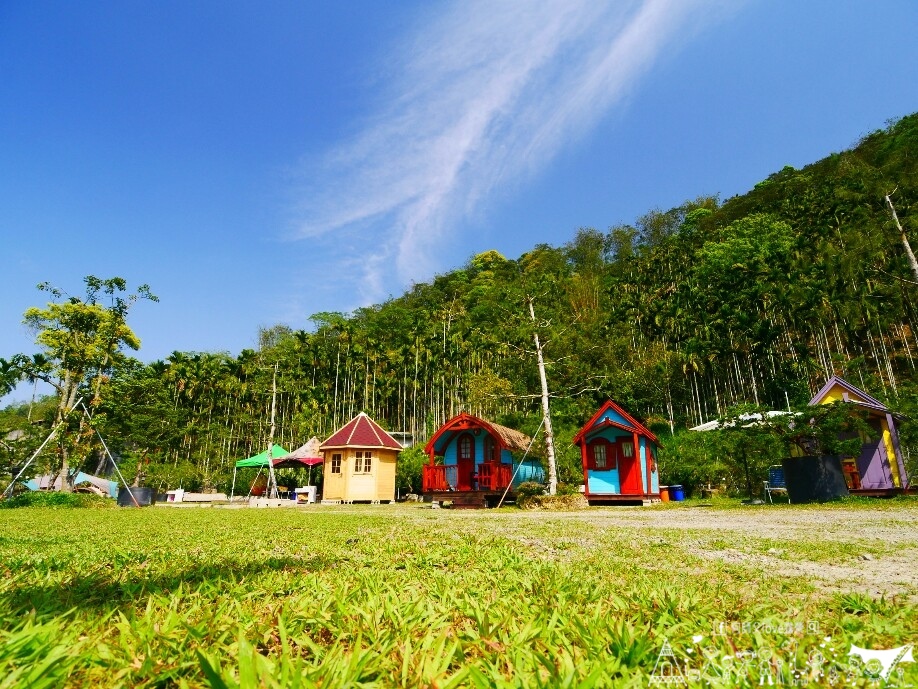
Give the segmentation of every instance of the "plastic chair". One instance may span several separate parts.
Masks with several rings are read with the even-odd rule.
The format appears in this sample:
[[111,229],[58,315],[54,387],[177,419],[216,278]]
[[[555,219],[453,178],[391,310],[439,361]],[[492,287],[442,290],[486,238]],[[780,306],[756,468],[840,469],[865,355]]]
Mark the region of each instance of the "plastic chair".
[[776,493],[780,495],[782,494],[788,497],[788,501],[790,504],[790,499],[788,494],[783,467],[779,465],[769,466],[768,475],[768,480],[764,481],[764,488],[765,496],[769,503],[773,504],[772,494]]

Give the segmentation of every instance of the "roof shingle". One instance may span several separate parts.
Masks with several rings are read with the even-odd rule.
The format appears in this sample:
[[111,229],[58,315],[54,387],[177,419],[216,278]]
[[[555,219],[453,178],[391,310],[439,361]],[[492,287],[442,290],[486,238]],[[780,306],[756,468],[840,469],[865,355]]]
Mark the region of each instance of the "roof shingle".
[[402,446],[365,413],[361,413],[337,431],[323,443],[320,449],[347,447],[373,448],[403,450]]

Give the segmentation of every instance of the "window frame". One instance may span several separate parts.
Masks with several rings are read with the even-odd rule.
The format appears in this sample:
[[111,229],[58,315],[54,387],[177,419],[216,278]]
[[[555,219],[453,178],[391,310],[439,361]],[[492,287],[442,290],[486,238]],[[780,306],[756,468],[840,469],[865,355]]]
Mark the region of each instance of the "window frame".
[[342,455],[340,453],[336,453],[332,455],[330,462],[330,474],[341,474]]
[[[457,441],[456,453],[457,461],[470,461],[474,462],[475,454],[475,444],[473,436],[469,433],[465,433],[460,435]],[[468,450],[467,455],[462,451]]]
[[[618,457],[616,451],[616,443],[606,438],[597,438],[587,443],[587,468],[596,471],[609,471],[618,469]],[[605,461],[604,466],[599,466],[596,461],[596,447],[602,447]]]
[[372,473],[372,464],[373,454],[371,450],[355,451],[355,457],[354,474],[368,474]]
[[594,442],[592,445],[592,459],[593,465],[596,470],[606,470],[608,466],[608,460],[607,443],[603,442]]
[[622,459],[633,459],[635,456],[635,450],[633,438],[623,437],[619,442],[621,449]]

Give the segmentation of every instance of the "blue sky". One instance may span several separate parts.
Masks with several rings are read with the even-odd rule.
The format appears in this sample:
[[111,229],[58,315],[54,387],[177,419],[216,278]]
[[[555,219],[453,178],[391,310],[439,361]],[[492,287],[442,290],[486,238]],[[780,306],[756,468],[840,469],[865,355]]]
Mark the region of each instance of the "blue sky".
[[583,225],[602,229],[703,194],[739,194],[784,165],[800,166],[855,143],[860,136],[918,108],[918,4],[911,0],[632,0],[481,0],[409,2],[76,2],[9,1],[0,3],[0,230],[4,257],[0,313],[0,357],[36,350],[20,321],[25,308],[45,301],[35,285],[45,280],[76,294],[85,274],[149,284],[162,301],[139,304],[130,316],[146,361],[177,351],[237,351],[255,344],[258,328],[278,323],[308,329],[311,313],[348,310],[401,294],[407,286],[460,266],[472,255],[491,248],[515,258],[538,243],[563,244]]

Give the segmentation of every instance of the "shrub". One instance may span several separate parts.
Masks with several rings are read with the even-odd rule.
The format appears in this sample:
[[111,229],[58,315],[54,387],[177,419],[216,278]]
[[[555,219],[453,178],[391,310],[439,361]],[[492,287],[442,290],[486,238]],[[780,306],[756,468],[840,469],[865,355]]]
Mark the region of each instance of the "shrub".
[[76,508],[107,508],[116,506],[116,502],[112,499],[91,494],[35,491],[23,493],[6,500],[0,501],[0,508],[10,509],[24,507],[42,507],[63,509]]
[[517,504],[521,509],[532,510],[561,511],[569,511],[587,509],[589,506],[588,502],[583,495],[577,493],[575,494],[557,495],[553,496],[547,495],[536,495],[517,499]]
[[536,496],[540,496],[544,494],[545,490],[545,486],[540,483],[532,481],[528,481],[519,484],[516,489],[517,502]]

